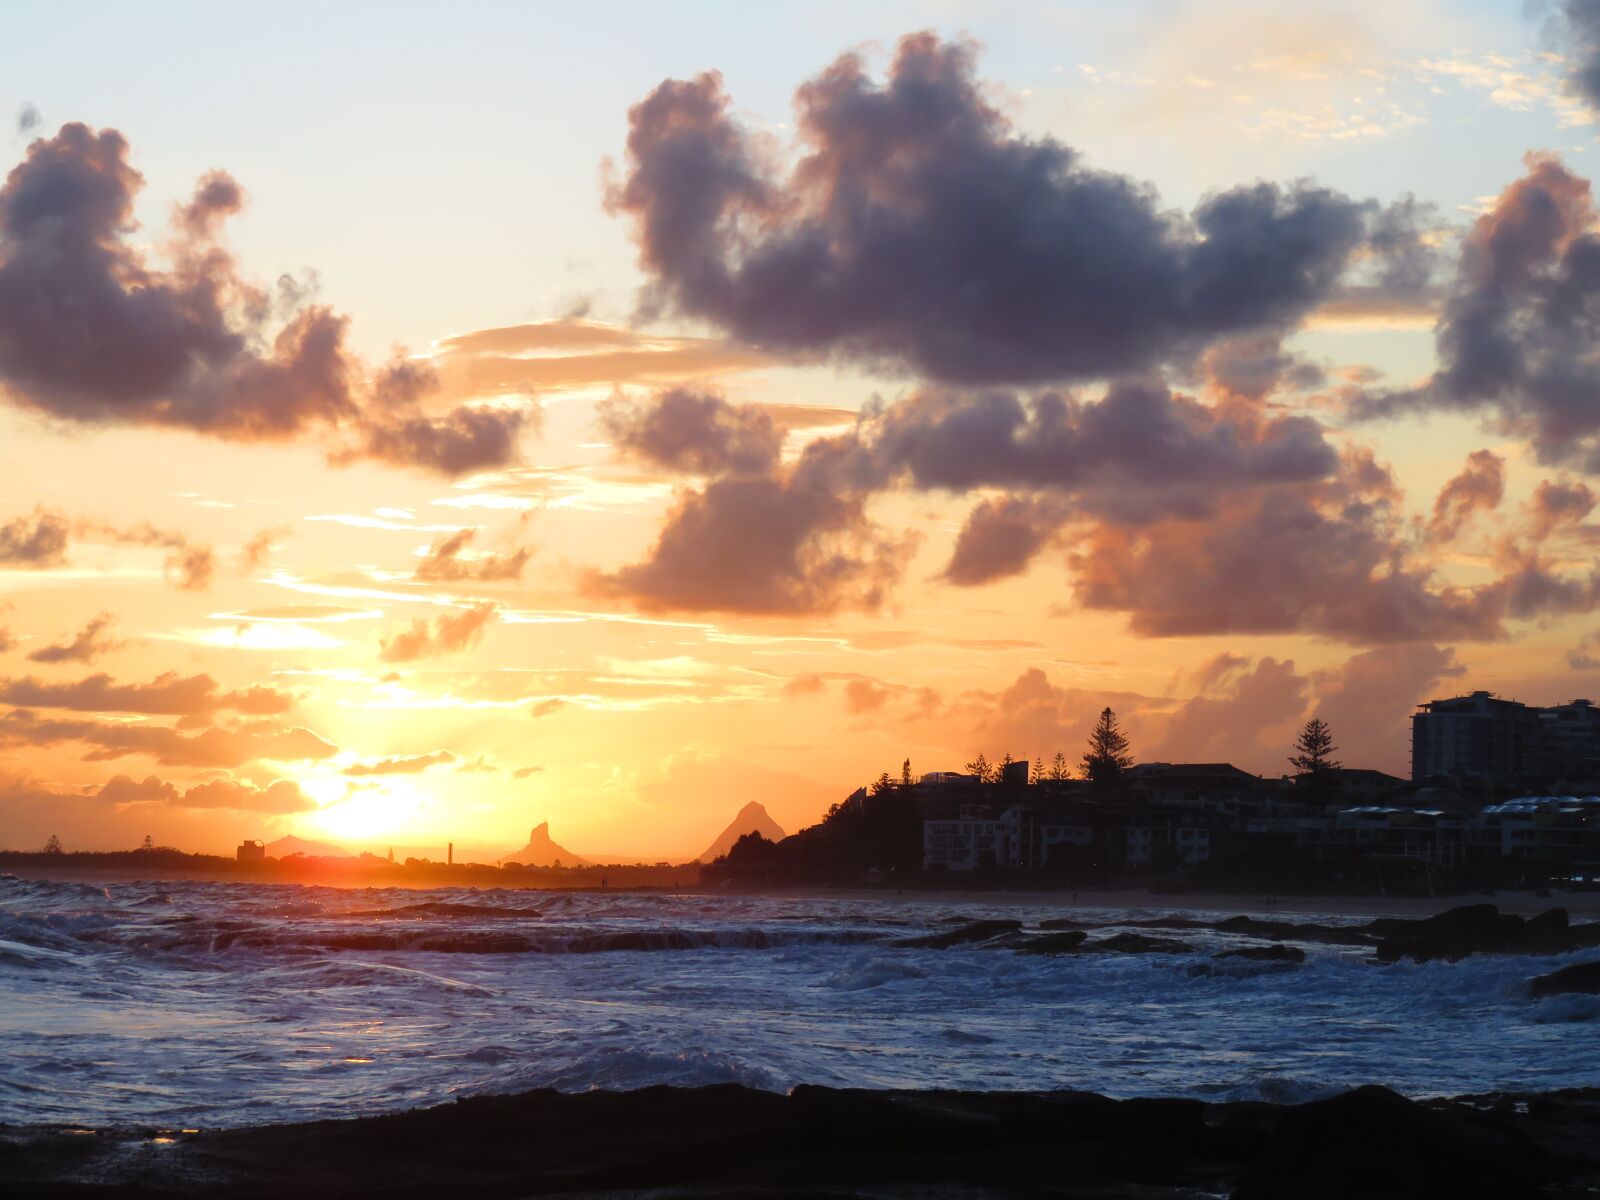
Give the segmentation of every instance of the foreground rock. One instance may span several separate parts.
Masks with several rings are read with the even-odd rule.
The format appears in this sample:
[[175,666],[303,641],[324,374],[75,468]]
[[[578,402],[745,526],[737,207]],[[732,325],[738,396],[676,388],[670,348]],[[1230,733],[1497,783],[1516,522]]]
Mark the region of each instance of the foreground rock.
[[699,1198],[768,1197],[1117,1197],[1129,1200],[1230,1195],[1240,1200],[1400,1197],[1504,1200],[1577,1194],[1600,1184],[1600,1091],[1413,1102],[1376,1086],[1297,1107],[1168,1099],[1115,1101],[1089,1093],[888,1092],[800,1087],[787,1096],[724,1085],[706,1088],[560,1094],[548,1091],[474,1099],[393,1116],[185,1135],[150,1131],[78,1132],[0,1127],[0,1193],[19,1196],[130,1197],[381,1197],[392,1200],[529,1196]]
[[1220,960],[1237,959],[1251,961],[1293,963],[1296,964],[1305,962],[1306,955],[1303,950],[1278,943],[1272,945],[1257,947],[1245,947],[1226,950],[1217,953],[1213,957]]
[[1552,973],[1539,976],[1530,981],[1529,990],[1535,999],[1558,994],[1600,994],[1600,960],[1569,965]]

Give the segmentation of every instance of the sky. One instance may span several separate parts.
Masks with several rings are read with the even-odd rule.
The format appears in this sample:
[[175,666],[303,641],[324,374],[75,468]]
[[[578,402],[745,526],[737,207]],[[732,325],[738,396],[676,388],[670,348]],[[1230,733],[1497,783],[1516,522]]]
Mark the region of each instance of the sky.
[[1600,95],[1600,2],[1081,2],[1045,4],[347,5],[14,4],[0,55],[0,847],[127,848],[142,839],[212,852],[289,833],[361,849],[442,847],[493,859],[521,846],[536,823],[587,859],[692,857],[752,798],[793,831],[881,771],[958,769],[973,756],[1076,759],[1101,707],[1114,707],[1141,761],[1224,761],[1277,777],[1306,718],[1328,719],[1343,762],[1406,775],[1414,704],[1481,687],[1541,705],[1599,693],[1600,248],[1589,178]]

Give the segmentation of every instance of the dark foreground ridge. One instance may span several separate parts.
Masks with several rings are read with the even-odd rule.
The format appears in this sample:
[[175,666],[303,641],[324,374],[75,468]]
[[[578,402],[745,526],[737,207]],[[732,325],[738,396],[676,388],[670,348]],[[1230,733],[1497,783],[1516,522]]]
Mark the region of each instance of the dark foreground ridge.
[[641,1197],[1087,1197],[1342,1200],[1391,1197],[1502,1200],[1585,1196],[1600,1184],[1600,1089],[1414,1102],[1377,1086],[1302,1105],[1163,1099],[1112,1100],[1092,1093],[892,1092],[799,1087],[788,1096],[731,1085],[564,1094],[546,1090],[476,1099],[389,1116],[201,1133],[0,1128],[0,1190],[10,1195],[96,1197],[413,1197],[618,1196]]

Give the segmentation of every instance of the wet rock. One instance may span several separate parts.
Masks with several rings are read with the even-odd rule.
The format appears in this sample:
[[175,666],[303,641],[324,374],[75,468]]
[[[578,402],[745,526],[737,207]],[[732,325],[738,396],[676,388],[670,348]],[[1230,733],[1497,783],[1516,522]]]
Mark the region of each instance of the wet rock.
[[1063,930],[1084,930],[1096,927],[1093,923],[1088,923],[1072,918],[1048,918],[1037,923],[1040,929],[1052,931]]
[[1531,995],[1536,998],[1562,994],[1600,994],[1600,961],[1590,961],[1570,965],[1553,972],[1535,977],[1530,981],[1529,988]]
[[1600,925],[1593,923],[1571,926],[1565,909],[1552,909],[1526,920],[1517,915],[1500,913],[1495,905],[1481,904],[1456,908],[1423,920],[1377,919],[1363,928],[1380,938],[1376,948],[1377,959],[1383,963],[1409,959],[1420,962],[1436,959],[1454,961],[1476,954],[1551,954],[1568,952],[1600,942]]
[[1054,954],[1076,952],[1088,938],[1087,933],[1081,930],[1053,932],[1041,935],[1023,937],[1012,947],[1022,953],[1041,954]]
[[1232,1200],[1348,1200],[1353,1197],[1400,1200],[1528,1200],[1545,1195],[1530,1167],[1538,1156],[1533,1146],[1493,1117],[1466,1109],[1434,1111],[1382,1087],[1368,1086],[1325,1100],[1289,1108],[1260,1158],[1232,1196]]
[[1132,933],[1122,933],[1087,943],[1083,948],[1089,951],[1095,951],[1140,954],[1174,954],[1194,952],[1194,947],[1179,941]]

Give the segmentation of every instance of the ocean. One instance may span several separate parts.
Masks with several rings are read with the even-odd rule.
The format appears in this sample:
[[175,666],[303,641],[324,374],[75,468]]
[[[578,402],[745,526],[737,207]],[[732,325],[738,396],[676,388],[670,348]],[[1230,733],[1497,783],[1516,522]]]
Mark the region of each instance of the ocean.
[[[1375,965],[1370,948],[1307,944],[1302,965],[1214,959],[1220,949],[1263,943],[1208,931],[1147,931],[1187,942],[1184,953],[1025,954],[984,946],[916,950],[890,944],[990,916],[1037,922],[1062,915],[1111,924],[1184,913],[1182,906],[1110,909],[894,897],[855,899],[477,890],[342,889],[256,884],[35,882],[0,876],[0,1122],[101,1126],[138,1123],[207,1128],[388,1112],[474,1094],[736,1082],[780,1092],[802,1082],[854,1087],[1096,1091],[1115,1096],[1159,1095],[1295,1101],[1377,1081],[1414,1097],[1600,1085],[1600,1054],[1593,1049],[1600,996],[1527,997],[1526,979],[1581,957],[1480,956],[1453,963]],[[1297,920],[1360,924],[1360,918],[1296,916]]]

